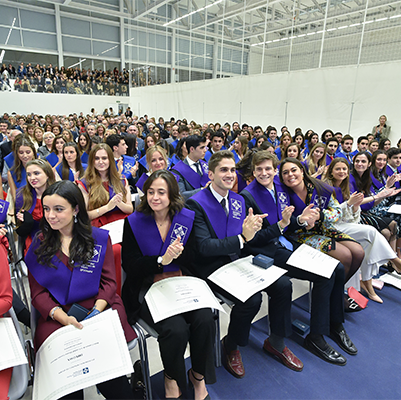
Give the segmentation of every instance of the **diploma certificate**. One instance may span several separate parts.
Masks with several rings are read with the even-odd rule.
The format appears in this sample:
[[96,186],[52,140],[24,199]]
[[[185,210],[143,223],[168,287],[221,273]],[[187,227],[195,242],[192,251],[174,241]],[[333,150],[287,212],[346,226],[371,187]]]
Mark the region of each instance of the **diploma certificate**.
[[194,277],[184,276],[182,277],[172,277],[161,280],[153,284],[146,294],[145,298],[153,319],[155,323],[175,315],[203,308],[213,308],[225,312],[209,287],[205,281]]
[[124,223],[124,219],[120,219],[112,222],[103,226],[99,228],[101,229],[108,230],[112,245],[120,243],[122,243],[123,231]]
[[338,260],[332,257],[305,244],[303,244],[295,250],[290,257],[287,262],[287,264],[329,279],[339,262]]
[[28,362],[23,349],[19,338],[12,320],[9,316],[4,318],[0,318],[0,339],[1,343],[0,362],[0,371],[8,368],[13,367],[18,365],[27,364]]
[[266,269],[260,267],[251,263],[253,256],[247,256],[249,257],[242,258],[223,266],[209,276],[208,279],[210,280],[243,302],[244,302],[254,294],[268,287],[288,271],[273,265]]
[[394,204],[392,205],[391,205],[387,211],[389,213],[401,214],[401,205],[399,204]]
[[87,320],[82,321],[83,329],[78,329],[71,325],[65,326],[52,333],[43,343],[36,354],[35,376],[33,390],[33,400],[54,400],[73,392],[133,372],[133,367],[119,317],[117,311],[109,309]]

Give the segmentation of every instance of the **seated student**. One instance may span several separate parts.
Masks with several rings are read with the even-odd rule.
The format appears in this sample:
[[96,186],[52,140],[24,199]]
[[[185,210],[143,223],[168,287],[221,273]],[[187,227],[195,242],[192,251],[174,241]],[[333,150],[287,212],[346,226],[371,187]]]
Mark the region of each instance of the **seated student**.
[[130,157],[126,155],[128,146],[127,145],[124,137],[116,134],[112,134],[107,137],[105,141],[110,147],[113,153],[113,154],[118,172],[125,176],[129,182],[134,179],[136,175],[138,168],[138,163],[134,157]]
[[[10,270],[7,257],[8,253],[8,242],[6,236],[6,230],[2,224],[0,224],[0,317],[12,307],[13,295],[11,283]],[[8,399],[7,394],[8,396],[9,387],[13,368],[8,368],[0,371],[0,399]]]
[[369,142],[368,150],[371,155],[373,155],[373,153],[379,149],[379,142],[375,139],[374,139]]
[[[394,148],[390,148],[387,152],[387,158],[388,156],[387,162],[386,173],[388,177],[392,176],[393,174],[397,174],[401,173],[401,149],[393,147]],[[395,186],[397,189],[401,187],[400,182],[398,179],[396,183],[395,181]]]
[[[82,330],[82,324],[68,312],[75,303],[91,311],[87,318],[98,314],[109,308],[117,309],[127,342],[131,341],[137,336],[128,322],[122,301],[116,293],[115,269],[111,244],[108,232],[101,229],[92,228],[83,197],[77,185],[69,181],[59,181],[48,187],[43,194],[42,201],[44,215],[42,229],[39,235],[34,240],[25,258],[29,270],[28,276],[33,306],[39,311],[40,315],[35,333],[34,341],[36,352],[50,334],[63,326],[70,325]],[[132,399],[132,392],[126,375],[96,385],[101,393],[108,399]],[[67,396],[72,399],[82,398],[82,393]],[[88,273],[86,265],[90,262],[92,267],[92,273]],[[96,245],[99,257],[93,257]]]
[[[209,398],[205,384],[215,382],[215,374],[213,362],[213,348],[215,332],[213,317],[210,309],[201,309],[179,314],[155,323],[151,315],[144,296],[155,281],[182,275],[182,268],[186,266],[184,252],[193,225],[194,213],[184,207],[184,201],[180,194],[175,177],[168,171],[160,170],[153,173],[143,186],[144,194],[136,211],[125,220],[122,251],[122,264],[127,276],[123,289],[123,298],[129,321],[133,324],[140,316],[159,333],[158,342],[163,363],[166,398],[177,398],[187,385],[184,353],[189,341],[191,349],[192,368],[188,372],[188,377],[195,387],[195,400]],[[184,234],[177,237],[176,230],[177,223]]]
[[267,133],[268,141],[273,145],[275,149],[279,147],[280,143],[280,141],[277,136],[277,129],[274,127],[270,126],[267,131]]
[[278,148],[276,148],[275,153],[278,159],[280,160],[284,158],[284,154],[286,149],[292,142],[292,137],[288,132],[284,132],[281,137],[280,140],[280,144]]
[[210,145],[209,150],[207,150],[204,157],[205,161],[209,161],[210,157],[215,153],[222,150],[222,148],[224,144],[225,137],[224,136],[221,132],[214,132],[211,136],[210,141]]
[[352,161],[352,157],[351,153],[352,153],[353,140],[352,136],[348,135],[346,135],[342,138],[341,147],[341,151],[340,151],[336,153],[336,157],[341,157],[347,159],[350,164]]
[[[258,139],[263,135],[263,129],[259,126],[255,126],[254,131],[254,136],[248,143],[248,148],[251,149],[257,146]],[[267,138],[266,139],[267,141]]]
[[368,150],[369,140],[367,136],[359,136],[357,140],[357,149],[355,150],[351,153],[352,159],[356,154],[360,152],[364,152]]
[[175,150],[179,141],[189,136],[189,130],[188,126],[184,125],[180,125],[178,129],[178,133],[177,137],[171,144]]
[[182,195],[186,200],[206,186],[209,181],[208,172],[208,164],[203,160],[206,150],[206,138],[196,135],[191,135],[185,139],[186,147],[189,152],[186,158],[175,165],[172,170],[175,173],[179,176],[178,184]]
[[339,144],[338,145],[338,140],[334,137],[330,138],[328,138],[326,142],[326,164],[327,166],[330,165],[331,161],[333,161],[336,156],[336,154]]
[[87,165],[82,163],[80,155],[77,144],[74,142],[69,142],[64,144],[63,149],[63,157],[62,162],[56,169],[55,174],[56,180],[69,180],[73,182],[83,177]]
[[15,139],[13,143],[13,149],[14,161],[12,166],[10,170],[8,170],[8,181],[10,189],[11,195],[15,201],[16,193],[17,189],[24,187],[26,184],[26,166],[29,161],[37,158],[35,148],[28,135],[22,134]]
[[356,354],[357,350],[348,337],[342,325],[344,321],[343,291],[344,277],[344,268],[342,264],[338,265],[329,279],[308,272],[286,264],[292,253],[292,249],[300,245],[289,241],[283,236],[285,230],[292,231],[303,228],[310,229],[320,217],[320,213],[309,204],[297,218],[292,216],[295,207],[281,202],[283,196],[288,199],[288,194],[282,186],[276,176],[278,163],[276,157],[262,150],[254,155],[252,163],[255,180],[249,185],[241,193],[245,200],[246,209],[253,209],[256,214],[265,213],[269,215],[263,221],[262,229],[256,233],[255,238],[243,249],[246,253],[254,255],[263,254],[274,259],[274,264],[288,270],[287,276],[313,282],[312,303],[310,333],[305,340],[305,346],[313,353],[328,362],[339,365],[346,365],[346,359],[329,345],[322,336],[331,334],[340,347],[349,354]]
[[325,172],[326,167],[326,146],[322,143],[317,143],[312,147],[306,159],[303,163],[307,171],[311,177],[319,179],[321,175]]
[[[242,256],[243,250],[261,228],[264,215],[254,215],[251,209],[246,217],[244,198],[231,191],[235,180],[235,164],[233,154],[229,151],[222,151],[214,154],[211,158],[209,164],[209,176],[211,183],[208,188],[197,193],[187,201],[187,207],[195,212],[195,219],[193,229],[193,240],[191,237],[192,272],[201,278],[206,280],[212,289],[235,303],[230,315],[230,321],[227,335],[223,340],[222,346],[224,367],[235,377],[241,378],[245,375],[245,371],[238,346],[247,346],[252,321],[259,310],[262,298],[261,292],[256,293],[244,303],[206,279],[209,275],[222,266]],[[284,345],[284,338],[291,334],[291,320],[290,315],[292,286],[288,277],[282,277],[264,290],[270,295],[269,306],[269,316],[271,333],[270,337],[265,340],[263,348],[268,352],[279,358],[288,368],[298,371],[303,370],[303,363]]]

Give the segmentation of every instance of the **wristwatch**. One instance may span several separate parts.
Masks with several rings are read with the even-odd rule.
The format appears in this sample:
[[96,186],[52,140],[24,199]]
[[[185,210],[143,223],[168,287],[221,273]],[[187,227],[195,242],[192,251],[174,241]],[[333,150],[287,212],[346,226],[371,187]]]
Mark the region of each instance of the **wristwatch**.
[[163,257],[161,256],[160,255],[157,259],[158,268],[161,270],[163,270],[163,264],[162,266]]
[[302,224],[300,221],[300,216],[297,217],[297,222],[299,226],[304,227],[308,226],[308,224],[305,220]]

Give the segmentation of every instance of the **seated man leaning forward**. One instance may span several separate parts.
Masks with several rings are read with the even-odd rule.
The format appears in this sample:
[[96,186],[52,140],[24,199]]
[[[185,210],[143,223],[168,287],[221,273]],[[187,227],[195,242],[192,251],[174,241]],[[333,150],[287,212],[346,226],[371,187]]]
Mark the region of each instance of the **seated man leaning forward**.
[[313,282],[310,325],[310,333],[305,340],[305,347],[325,361],[338,365],[346,365],[346,359],[326,342],[323,335],[330,335],[335,340],[342,350],[352,355],[357,354],[357,349],[349,338],[342,324],[344,320],[343,292],[344,282],[344,267],[340,262],[329,279],[297,268],[286,264],[292,253],[292,249],[298,247],[299,243],[289,241],[283,235],[283,230],[292,231],[312,228],[320,216],[319,211],[311,205],[305,208],[301,215],[296,218],[292,216],[294,210],[294,206],[288,206],[289,200],[287,193],[276,176],[278,160],[275,156],[265,151],[259,151],[253,157],[252,164],[253,174],[256,179],[240,193],[245,198],[246,209],[253,209],[255,213],[269,213],[263,221],[262,229],[255,236],[244,248],[245,253],[256,255],[263,254],[274,259],[274,264],[288,271],[286,275],[290,277]]
[[[244,377],[245,371],[238,346],[247,346],[251,324],[260,307],[262,299],[261,292],[256,293],[246,301],[242,302],[207,279],[208,276],[222,266],[245,255],[244,250],[255,235],[261,229],[263,218],[267,215],[254,215],[251,208],[247,217],[243,198],[230,190],[234,184],[236,175],[234,156],[230,151],[220,151],[212,155],[209,162],[209,177],[211,184],[205,189],[197,193],[187,201],[187,207],[196,212],[193,228],[192,252],[193,258],[191,265],[195,274],[206,280],[211,288],[234,303],[230,316],[228,331],[222,342],[223,362],[226,369],[233,375],[238,378]],[[283,276],[264,290],[270,297],[269,303],[270,337],[266,339],[263,346],[264,350],[280,359],[289,368],[299,372],[303,369],[303,363],[284,345],[284,338],[289,336],[292,332],[290,315],[291,303],[292,285],[288,277]]]

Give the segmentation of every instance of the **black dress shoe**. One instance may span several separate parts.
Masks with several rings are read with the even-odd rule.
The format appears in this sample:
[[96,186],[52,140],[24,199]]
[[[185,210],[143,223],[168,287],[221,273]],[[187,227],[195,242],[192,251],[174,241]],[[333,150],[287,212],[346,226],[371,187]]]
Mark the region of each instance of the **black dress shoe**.
[[304,341],[304,347],[325,361],[337,365],[344,366],[347,362],[346,358],[339,353],[332,347],[327,343],[324,350],[318,346],[310,339],[308,334]]
[[345,330],[346,329],[342,329],[338,332],[331,330],[330,336],[340,347],[340,348],[346,352],[351,355],[356,355],[358,351],[356,347],[351,340]]

